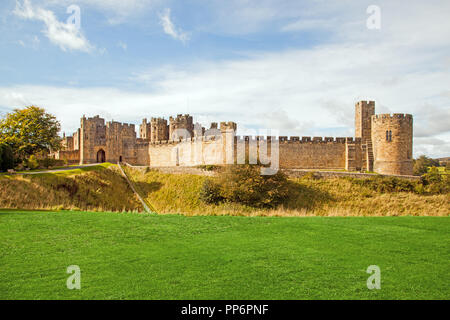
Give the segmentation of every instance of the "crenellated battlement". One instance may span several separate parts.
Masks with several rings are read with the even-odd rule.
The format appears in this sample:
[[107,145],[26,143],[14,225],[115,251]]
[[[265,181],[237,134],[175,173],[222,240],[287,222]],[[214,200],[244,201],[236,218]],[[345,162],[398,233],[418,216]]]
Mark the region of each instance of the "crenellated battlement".
[[237,124],[235,122],[229,121],[227,122],[221,122],[220,125],[220,130],[226,131],[224,130],[231,130],[236,131],[237,129]]
[[380,114],[374,115],[372,116],[372,120],[376,122],[379,121],[393,121],[397,120],[402,121],[407,121],[411,122],[413,120],[413,116],[410,114],[395,113],[393,114]]
[[304,136],[300,138],[299,136],[290,136],[292,137],[284,136],[278,136],[280,137],[272,136],[267,137],[263,136],[235,136],[235,141],[263,141],[267,140],[269,142],[275,140],[280,143],[287,144],[310,144],[317,143],[328,144],[333,143],[338,144],[353,143],[360,143],[362,138],[344,137],[310,137]]
[[151,123],[154,124],[162,123],[167,124],[167,120],[162,117],[151,117]]

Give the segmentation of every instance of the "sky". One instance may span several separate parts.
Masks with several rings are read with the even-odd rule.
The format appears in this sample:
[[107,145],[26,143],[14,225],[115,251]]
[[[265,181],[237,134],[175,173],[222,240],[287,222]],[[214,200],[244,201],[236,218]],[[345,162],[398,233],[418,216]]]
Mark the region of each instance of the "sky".
[[77,0],[1,0],[0,5],[0,115],[33,104],[44,108],[60,120],[63,132],[70,134],[78,128],[81,117],[99,115],[107,120],[139,124],[143,118],[160,117],[189,113],[207,128],[211,122],[234,121],[238,124],[238,134],[259,134],[264,129],[274,129],[287,136],[354,136],[354,104],[360,100],[376,100],[376,113],[409,113],[414,115],[414,156],[450,157],[450,1],[446,0],[369,0],[311,1],[291,0]]

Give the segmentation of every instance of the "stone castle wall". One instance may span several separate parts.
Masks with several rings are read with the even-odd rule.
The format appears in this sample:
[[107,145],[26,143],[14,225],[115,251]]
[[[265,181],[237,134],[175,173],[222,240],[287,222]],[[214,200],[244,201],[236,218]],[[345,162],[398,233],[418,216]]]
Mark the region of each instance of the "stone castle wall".
[[[91,118],[82,117],[80,128],[72,137],[65,137],[65,150],[58,155],[74,162],[77,158],[81,164],[107,161],[114,163],[120,161],[135,165],[155,167],[187,167],[212,164],[216,165],[249,163],[254,164],[258,163],[267,164],[284,169],[317,169],[359,171],[374,171],[378,173],[412,175],[412,116],[403,114],[385,115],[375,115],[375,103],[371,101],[360,101],[355,106],[355,137],[289,137],[235,136],[237,127],[235,122],[221,122],[219,128],[217,123],[211,123],[211,127],[207,130],[198,123],[194,125],[192,117],[188,115],[179,115],[175,118],[170,117],[170,124],[162,118],[143,119],[139,129],[140,138],[136,137],[135,125],[116,122],[107,122],[98,116]],[[272,146],[278,150],[278,161],[270,162],[272,155]]]

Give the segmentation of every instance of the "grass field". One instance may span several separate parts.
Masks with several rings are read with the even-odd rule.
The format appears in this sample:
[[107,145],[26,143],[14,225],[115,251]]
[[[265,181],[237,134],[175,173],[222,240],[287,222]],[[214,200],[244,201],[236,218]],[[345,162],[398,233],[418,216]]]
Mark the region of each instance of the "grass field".
[[[317,217],[289,218],[263,217],[154,215],[132,213],[46,212],[34,212],[3,210],[0,214],[0,299],[450,299],[450,270],[449,266],[450,248],[450,221],[448,217]],[[77,264],[81,269],[81,290],[66,289],[66,267]],[[378,265],[381,269],[381,290],[367,290],[366,283],[368,276],[366,270],[369,265]]]

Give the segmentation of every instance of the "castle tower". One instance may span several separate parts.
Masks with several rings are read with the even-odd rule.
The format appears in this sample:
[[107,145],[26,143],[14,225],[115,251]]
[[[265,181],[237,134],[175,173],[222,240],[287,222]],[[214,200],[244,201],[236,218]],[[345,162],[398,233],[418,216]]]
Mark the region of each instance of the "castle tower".
[[413,117],[409,114],[382,114],[372,116],[371,120],[372,138],[374,158],[374,171],[381,174],[413,175],[413,169],[412,153],[413,143]]
[[359,170],[373,172],[373,149],[371,137],[371,129],[372,131],[371,122],[371,118],[375,113],[375,101],[358,101],[355,106],[355,141],[361,140],[359,146],[355,146],[355,150],[354,154],[355,156],[354,169]]
[[[193,120],[192,116],[188,115],[189,114],[183,115],[179,114],[176,118],[171,117],[169,118],[170,122],[169,129],[169,138],[170,140],[174,140],[178,139],[181,135],[183,139],[194,137],[194,127]],[[184,129],[182,130],[186,133],[182,135],[182,131],[178,129]]]
[[107,153],[105,139],[106,131],[105,120],[97,115],[92,118],[86,118],[84,115],[81,119],[80,124],[79,148],[80,146],[80,164],[103,162],[106,160]]
[[167,124],[167,120],[166,120],[162,118],[151,118],[150,125],[151,129],[150,130],[151,134],[150,135],[151,142],[155,142],[160,141],[169,140],[169,128]]
[[361,138],[361,143],[367,143],[367,141],[371,139],[371,118],[375,113],[375,101],[358,101],[355,106],[355,138]]
[[234,152],[235,148],[234,145],[234,141],[235,133],[237,129],[237,124],[233,122],[229,121],[231,122],[221,122],[220,125],[220,130],[222,135],[223,147],[223,152],[224,156],[223,163],[228,164],[233,164],[234,162]]
[[140,126],[140,138],[148,140],[152,139],[151,138],[151,124],[146,120],[148,119],[144,118],[141,125]]

